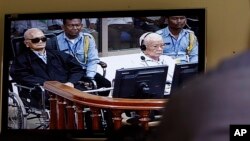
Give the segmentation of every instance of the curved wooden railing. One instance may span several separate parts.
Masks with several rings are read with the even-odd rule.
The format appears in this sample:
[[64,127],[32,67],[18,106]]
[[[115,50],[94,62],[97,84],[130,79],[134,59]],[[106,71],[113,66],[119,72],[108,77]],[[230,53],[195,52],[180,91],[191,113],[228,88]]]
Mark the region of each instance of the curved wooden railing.
[[149,116],[150,110],[154,110],[161,109],[164,107],[167,100],[159,99],[132,99],[118,98],[114,98],[99,96],[94,95],[86,93],[65,85],[59,82],[55,81],[48,81],[44,83],[44,89],[49,93],[50,97],[50,129],[84,129],[84,117],[83,119],[84,114],[83,109],[87,107],[90,108],[92,115],[91,114],[92,120],[92,130],[100,130],[100,109],[108,109],[112,111],[112,117],[114,125],[114,129],[119,129],[122,124],[122,119],[121,115],[124,110],[135,110],[139,112],[140,118],[140,122],[142,126],[146,129],[148,129]]

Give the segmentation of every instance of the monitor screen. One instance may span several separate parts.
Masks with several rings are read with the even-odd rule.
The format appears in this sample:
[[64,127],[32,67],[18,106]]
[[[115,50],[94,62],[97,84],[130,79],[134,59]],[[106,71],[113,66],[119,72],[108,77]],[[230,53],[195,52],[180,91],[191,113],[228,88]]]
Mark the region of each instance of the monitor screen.
[[[13,106],[15,110],[15,102],[21,100],[11,99],[9,95],[19,95],[19,91],[15,85],[13,85],[10,75],[10,66],[16,55],[15,49],[23,46],[23,35],[26,30],[33,27],[41,29],[49,38],[51,37],[60,35],[63,31],[62,27],[63,19],[81,18],[81,32],[89,34],[93,37],[99,57],[102,60],[107,61],[107,72],[106,76],[111,82],[117,69],[117,75],[125,75],[118,79],[118,83],[116,83],[114,96],[119,97],[128,97],[133,96],[137,97],[132,91],[131,94],[124,94],[125,92],[119,83],[126,83],[131,79],[123,79],[131,76],[123,74],[123,72],[128,70],[123,70],[120,68],[127,68],[131,67],[127,59],[118,60],[114,57],[125,56],[130,59],[133,54],[140,53],[139,42],[139,37],[146,32],[156,32],[168,26],[166,19],[169,15],[185,15],[187,22],[184,28],[192,31],[197,38],[197,56],[195,64],[197,67],[197,72],[204,72],[205,66],[205,23],[206,25],[205,9],[161,9],[157,10],[144,10],[110,11],[85,12],[81,11],[77,12],[62,12],[58,13],[54,12],[42,13],[13,13],[5,15],[3,56],[2,99],[2,133],[14,133],[22,135],[22,132],[28,133],[30,132],[38,134],[43,131],[46,131],[50,134],[58,131],[44,130],[39,130],[31,126],[25,126],[15,125],[14,128],[8,128],[11,123],[11,116],[12,112],[9,106]],[[158,74],[154,74],[155,68],[147,68],[150,70],[144,69],[131,69],[130,73],[138,74],[137,77],[130,78],[139,80],[132,83],[136,85],[141,81],[147,82],[152,79],[154,80],[148,84],[150,88],[148,93],[152,93],[151,89],[158,92],[154,95],[161,96],[163,88],[163,84],[158,84],[162,87],[156,90],[156,85],[157,77],[162,82],[166,77],[163,78],[164,73],[162,71]],[[90,137],[87,135],[82,133],[82,131],[77,131],[73,130],[69,136],[77,136]],[[78,25],[68,25],[68,28],[78,28]],[[61,130],[57,132],[69,133],[69,130]],[[90,136],[99,137],[101,134],[91,134]],[[169,41],[165,41],[165,45],[170,45]],[[167,69],[166,68],[157,68],[160,70]],[[139,89],[134,87],[132,88],[136,91]],[[183,77],[180,77],[180,81],[182,81]],[[146,75],[146,73],[150,73],[150,75]]]
[[171,86],[171,93],[173,93],[177,90],[184,87],[186,82],[188,81],[194,77],[199,74],[198,68],[198,64],[196,63],[193,63],[189,64],[176,64],[174,73],[173,80]]
[[116,70],[116,75],[114,80],[114,84],[113,97],[118,98],[136,98],[140,99],[145,98],[149,99],[154,98],[163,98],[164,96],[164,92],[165,88],[168,69],[168,66],[160,65],[162,66],[146,67],[138,68],[122,69]]

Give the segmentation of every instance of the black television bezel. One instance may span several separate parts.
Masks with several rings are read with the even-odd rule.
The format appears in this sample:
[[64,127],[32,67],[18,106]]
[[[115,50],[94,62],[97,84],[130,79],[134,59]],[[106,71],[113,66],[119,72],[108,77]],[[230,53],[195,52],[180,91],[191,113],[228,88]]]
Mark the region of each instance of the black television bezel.
[[5,14],[4,21],[4,40],[3,55],[2,82],[2,114],[1,121],[2,119],[1,126],[1,136],[9,137],[17,135],[15,139],[21,139],[19,136],[22,137],[28,134],[33,136],[42,134],[48,137],[52,136],[58,133],[58,135],[62,135],[65,137],[81,137],[85,138],[92,137],[98,138],[103,136],[99,134],[91,134],[93,133],[82,134],[82,131],[78,130],[29,130],[11,130],[7,129],[7,117],[6,119],[8,108],[8,84],[9,76],[8,78],[9,72],[9,68],[10,52],[11,54],[10,48],[10,27],[11,21],[16,20],[43,19],[47,19],[71,17],[94,18],[120,17],[124,17],[147,16],[156,16],[169,14],[182,15],[194,15],[199,17],[199,35],[198,39],[199,45],[199,54],[198,58],[199,62],[198,71],[200,72],[204,72],[205,68],[206,41],[206,8],[195,8],[187,9],[181,8],[183,9],[169,9],[147,10],[134,10],[112,11],[99,11],[89,12],[85,11],[75,12],[58,12],[36,13],[21,13]]

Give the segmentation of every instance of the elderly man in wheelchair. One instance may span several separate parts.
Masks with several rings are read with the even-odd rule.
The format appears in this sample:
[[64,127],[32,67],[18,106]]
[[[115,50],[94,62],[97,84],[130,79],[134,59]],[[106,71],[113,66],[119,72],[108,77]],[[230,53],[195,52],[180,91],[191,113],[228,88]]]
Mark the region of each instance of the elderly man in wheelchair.
[[[45,49],[46,45],[46,41],[47,39],[44,34],[40,29],[36,28],[32,28],[27,30],[24,34],[24,43],[27,48],[28,49],[16,57],[14,59],[10,69],[10,74],[13,79],[16,83],[21,85],[21,91],[19,91],[19,96],[22,98],[26,98],[30,99],[27,101],[32,107],[41,108],[45,108],[49,109],[48,95],[42,91],[42,86],[45,81],[54,80],[59,81],[63,83],[68,86],[76,88],[80,90],[86,90],[87,88],[81,83],[86,74],[85,71],[74,57],[68,54],[55,50]],[[28,87],[32,87],[32,89],[25,89]],[[44,104],[44,107],[40,106]],[[26,103],[24,102],[25,107]]]

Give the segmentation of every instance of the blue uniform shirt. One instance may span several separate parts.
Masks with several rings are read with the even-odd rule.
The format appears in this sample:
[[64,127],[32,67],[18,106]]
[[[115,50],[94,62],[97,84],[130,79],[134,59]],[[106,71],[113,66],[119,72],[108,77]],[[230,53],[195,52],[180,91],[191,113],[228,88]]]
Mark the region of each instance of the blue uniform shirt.
[[[97,68],[97,63],[100,61],[98,56],[98,52],[96,48],[95,40],[94,40],[93,36],[87,33],[80,33],[80,34],[75,40],[74,38],[74,43],[68,38],[66,36],[64,32],[57,36],[58,43],[60,51],[73,55],[81,65],[83,68],[87,70],[87,76],[92,78],[95,76]],[[87,36],[89,37],[89,47],[87,55],[87,60],[85,60],[86,57],[84,51],[84,37]]]
[[193,31],[187,29],[183,29],[180,33],[178,37],[178,39],[175,39],[171,32],[170,32],[168,27],[167,27],[160,30],[156,31],[156,33],[160,34],[163,38],[165,46],[163,52],[164,55],[170,56],[177,61],[175,62],[178,63],[197,63],[198,61],[198,42],[196,36],[193,44],[194,46],[189,54],[187,54],[187,47],[188,47],[190,43],[190,38],[189,40],[190,33],[193,33]]

